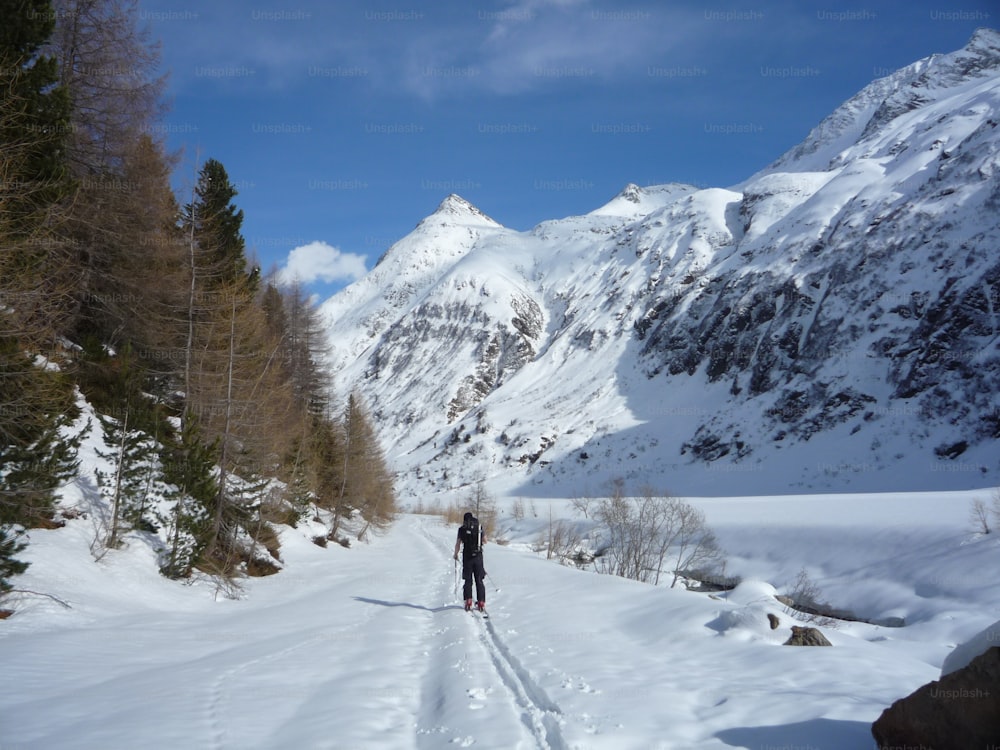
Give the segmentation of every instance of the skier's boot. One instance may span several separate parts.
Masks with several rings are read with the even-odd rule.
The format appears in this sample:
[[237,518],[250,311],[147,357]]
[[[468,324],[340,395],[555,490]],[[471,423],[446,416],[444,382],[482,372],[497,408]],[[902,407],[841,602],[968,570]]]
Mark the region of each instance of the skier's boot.
[[485,601],[478,601],[476,604],[476,609],[481,612],[485,612]]
[[465,600],[465,610],[467,611],[471,611],[473,607],[473,600],[470,598]]

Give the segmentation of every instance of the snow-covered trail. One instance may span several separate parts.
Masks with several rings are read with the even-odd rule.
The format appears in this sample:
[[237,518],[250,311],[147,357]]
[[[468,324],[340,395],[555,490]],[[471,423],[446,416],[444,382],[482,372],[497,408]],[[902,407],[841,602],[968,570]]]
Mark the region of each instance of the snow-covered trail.
[[[982,571],[996,569],[996,540],[961,533],[964,504],[930,495],[881,498],[878,503],[802,498],[788,535],[776,535],[767,519],[786,517],[787,498],[708,503],[713,513],[743,521],[738,534],[721,527],[740,567],[769,579],[811,561],[843,603],[905,616],[905,629],[846,622],[824,630],[834,648],[782,648],[794,622],[773,598],[774,588],[753,579],[721,598],[576,570],[545,559],[529,549],[542,519],[524,519],[525,529],[511,531],[512,545],[487,547],[489,620],[461,610],[451,556],[455,530],[432,517],[402,515],[387,533],[353,548],[318,548],[296,529],[282,531],[284,571],[268,578],[248,580],[242,600],[215,599],[205,583],[187,587],[158,577],[152,553],[138,541],[95,564],[88,551],[92,527],[80,518],[61,530],[34,532],[26,555],[32,564],[20,584],[69,600],[71,610],[44,599],[23,600],[17,615],[0,624],[0,750],[89,750],[119,748],[428,750],[463,747],[563,750],[724,750],[728,748],[811,747],[817,750],[870,750],[870,724],[890,703],[939,676],[941,663],[954,644],[995,621],[1000,591]],[[879,533],[858,536],[843,514],[868,521]],[[778,630],[769,628],[768,613],[781,618]],[[911,511],[920,523],[900,523]]]
[[[493,747],[562,749],[564,745],[557,721],[558,709],[534,685],[527,673],[506,647],[490,621],[477,614],[468,614],[458,603],[445,608],[457,612],[458,617],[450,617],[433,632],[429,662],[421,692],[420,713],[418,719],[418,747],[429,749],[442,747],[448,738],[462,746],[477,744]],[[425,518],[416,520],[424,539],[435,551],[436,555],[453,553],[453,539],[433,521]],[[461,586],[453,561],[449,572],[439,580],[437,595],[457,601],[456,588]]]
[[434,748],[454,744],[517,748],[563,747],[550,705],[524,677],[522,669],[487,622],[464,611],[457,602],[450,533],[436,519],[405,517],[373,544],[348,551],[318,548],[290,533],[285,541],[297,563],[277,576],[252,582],[247,600],[211,602],[207,590],[186,589],[201,602],[144,601],[122,612],[56,611],[34,627],[26,627],[30,616],[12,619],[0,634],[0,656],[7,678],[0,685],[0,748],[15,748],[251,748]]

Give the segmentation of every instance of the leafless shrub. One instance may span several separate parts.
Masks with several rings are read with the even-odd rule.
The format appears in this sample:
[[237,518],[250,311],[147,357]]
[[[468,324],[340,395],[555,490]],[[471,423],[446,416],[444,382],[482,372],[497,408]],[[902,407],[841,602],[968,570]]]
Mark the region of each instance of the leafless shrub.
[[537,552],[546,551],[546,559],[575,559],[578,554],[582,540],[575,524],[562,519],[554,519],[550,508],[548,525],[545,531],[541,532],[532,548]]
[[798,573],[795,580],[788,590],[788,594],[778,600],[784,604],[784,612],[797,620],[827,627],[836,625],[836,621],[823,612],[832,610],[831,606],[820,602],[821,592],[819,587],[810,577],[807,571],[803,568]]
[[592,505],[594,501],[594,498],[584,496],[571,499],[571,504],[574,509],[582,515],[585,519],[589,519]]
[[525,519],[525,507],[523,499],[519,498],[512,503],[512,515],[516,522]]
[[[975,531],[982,534],[990,534],[992,530],[991,525],[991,515],[995,515],[996,511],[987,507],[986,503],[982,499],[977,499],[972,502],[970,509],[969,518],[971,523]],[[995,496],[994,501],[994,505],[998,504]]]
[[720,563],[723,557],[714,534],[708,527],[703,513],[684,501],[645,486],[635,498],[626,498],[622,484],[613,485],[611,495],[598,502],[595,514],[606,536],[606,542],[595,562],[598,571],[659,585],[663,573],[672,574],[671,587],[675,587],[683,571],[714,566]]

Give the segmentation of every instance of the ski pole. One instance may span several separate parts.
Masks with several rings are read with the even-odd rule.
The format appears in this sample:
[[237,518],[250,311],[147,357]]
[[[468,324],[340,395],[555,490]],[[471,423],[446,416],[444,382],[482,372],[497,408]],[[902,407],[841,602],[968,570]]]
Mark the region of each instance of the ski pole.
[[484,571],[484,577],[489,579],[490,583],[493,587],[495,592],[500,592],[500,588],[495,583],[493,578],[488,573]]

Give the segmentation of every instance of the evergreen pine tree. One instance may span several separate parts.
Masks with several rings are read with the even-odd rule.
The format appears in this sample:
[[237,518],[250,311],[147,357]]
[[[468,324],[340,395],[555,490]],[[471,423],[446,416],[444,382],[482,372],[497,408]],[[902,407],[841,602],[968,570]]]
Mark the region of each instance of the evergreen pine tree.
[[206,271],[205,281],[210,288],[224,287],[246,276],[245,242],[241,232],[244,212],[232,202],[237,194],[222,163],[214,159],[208,159],[200,170],[193,201],[185,206],[184,222],[204,256],[200,263]]
[[12,589],[11,578],[15,575],[21,574],[28,568],[28,564],[18,560],[14,556],[22,551],[26,546],[21,539],[23,535],[23,529],[11,526],[0,526],[0,599]]
[[200,171],[192,200],[185,208],[182,220],[187,244],[189,277],[184,375],[185,410],[182,422],[196,418],[204,437],[214,442],[218,452],[217,494],[205,506],[209,519],[208,541],[198,564],[205,569],[230,575],[239,562],[246,562],[253,537],[262,526],[251,519],[260,518],[260,507],[265,497],[263,477],[278,475],[298,418],[288,374],[287,340],[281,318],[281,300],[267,290],[258,298],[259,277],[245,272],[244,241],[240,233],[243,214],[231,201],[237,195],[222,164],[209,159]]
[[53,490],[75,470],[74,445],[62,437],[59,429],[72,417],[73,403],[70,385],[60,373],[34,363],[34,354],[51,343],[63,317],[65,289],[54,287],[52,268],[64,259],[58,230],[60,202],[73,188],[65,167],[68,102],[65,91],[57,86],[57,60],[40,53],[55,25],[50,2],[37,0],[0,0],[0,155],[0,398],[0,588],[8,586],[6,578],[24,570],[24,564],[13,558],[24,546],[20,538],[23,528],[48,523],[53,515]]
[[65,375],[60,372],[37,366],[21,349],[17,339],[0,336],[0,532],[15,526],[34,527],[48,525],[54,516],[55,489],[75,475],[77,464],[75,456],[79,439],[69,440],[62,433],[63,428],[71,423],[77,414],[73,391]]
[[136,411],[130,401],[126,400],[121,418],[116,419],[100,415],[99,420],[103,431],[105,443],[112,449],[106,452],[98,450],[98,455],[111,463],[113,469],[108,473],[97,471],[98,487],[110,506],[109,526],[103,546],[109,549],[118,547],[125,532],[134,529],[150,531],[156,528],[149,515],[152,504],[151,492],[158,481],[160,473],[155,441],[149,434],[135,428],[134,422]]
[[171,486],[167,497],[174,502],[169,515],[160,519],[163,526],[167,528],[168,547],[161,557],[160,570],[166,577],[179,578],[188,577],[210,540],[210,506],[218,494],[215,446],[205,444],[195,421],[189,419],[176,440],[163,444],[164,480]]
[[3,214],[3,230],[11,236],[31,236],[46,219],[49,208],[65,196],[69,188],[65,158],[65,145],[68,128],[69,104],[66,90],[58,86],[58,64],[56,58],[40,54],[55,27],[55,15],[48,0],[0,0],[0,99],[0,204]]

